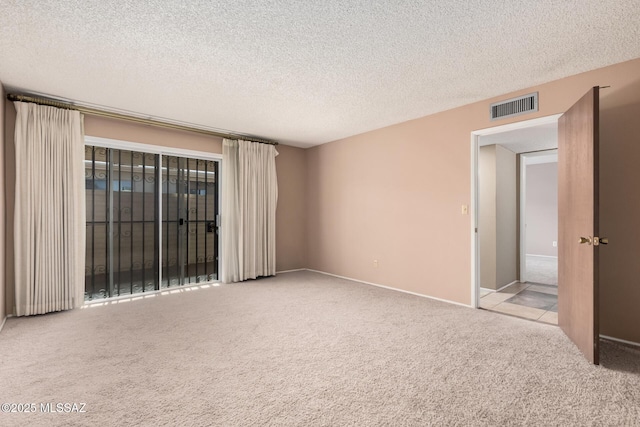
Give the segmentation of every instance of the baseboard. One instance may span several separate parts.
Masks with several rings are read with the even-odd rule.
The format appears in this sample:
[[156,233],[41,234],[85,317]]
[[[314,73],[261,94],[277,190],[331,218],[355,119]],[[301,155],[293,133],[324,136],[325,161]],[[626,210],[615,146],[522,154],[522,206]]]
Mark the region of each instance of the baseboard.
[[640,343],[635,342],[621,339],[609,336],[603,335],[599,335],[600,338],[602,338],[616,342],[617,342],[633,346],[638,347],[640,348]]
[[5,316],[4,320],[3,318],[1,325],[0,323],[0,332],[1,332],[5,324],[8,317],[11,317],[9,316]]
[[308,269],[304,268],[298,268],[300,269],[295,269],[280,271],[276,271],[276,274],[287,273],[301,271],[305,271]]
[[338,275],[317,270],[309,269],[304,269],[308,271],[330,276],[338,278],[352,281],[373,286],[390,290],[396,291],[430,299],[469,308],[473,306],[465,304],[445,299],[430,296],[413,292],[391,287],[379,284],[364,281],[348,277]]
[[526,254],[526,256],[545,257],[543,258],[556,258],[557,260],[558,256],[539,255],[535,254]]
[[499,292],[515,284],[520,283],[520,281],[519,280],[515,280],[503,286],[496,290],[496,292]]
[[508,287],[513,285],[517,283],[521,283],[521,281],[520,280],[516,280],[503,286],[496,290],[488,288],[480,287],[481,290],[484,290],[493,293],[499,292],[507,288]]

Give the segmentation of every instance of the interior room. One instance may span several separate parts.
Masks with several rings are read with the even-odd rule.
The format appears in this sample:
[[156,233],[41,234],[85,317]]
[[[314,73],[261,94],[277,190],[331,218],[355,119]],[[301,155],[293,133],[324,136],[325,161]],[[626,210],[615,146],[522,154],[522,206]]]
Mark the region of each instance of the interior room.
[[479,137],[478,158],[478,187],[479,233],[480,249],[478,253],[480,269],[479,295],[481,308],[510,315],[557,325],[558,264],[557,237],[558,233],[557,172],[557,124],[553,119],[550,123]]
[[129,425],[636,425],[640,417],[640,262],[640,199],[628,191],[640,178],[640,52],[637,1],[535,2],[281,2],[40,0],[2,3],[0,12],[0,189],[0,426]]

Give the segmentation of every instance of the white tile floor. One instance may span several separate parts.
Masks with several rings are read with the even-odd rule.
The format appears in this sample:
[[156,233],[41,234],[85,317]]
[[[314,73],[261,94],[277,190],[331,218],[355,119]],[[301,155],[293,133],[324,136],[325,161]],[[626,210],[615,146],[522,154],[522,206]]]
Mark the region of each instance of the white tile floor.
[[498,292],[480,288],[480,307],[489,310],[538,321],[557,325],[558,320],[557,313],[557,258],[526,254],[527,280],[532,283],[516,283]]
[[[557,298],[555,299],[556,305],[553,304],[553,296],[557,295],[557,287],[545,285],[522,283],[516,283],[498,292],[492,292],[485,289],[481,289],[480,307],[485,309],[541,322],[557,325],[558,321],[557,314]],[[519,294],[523,297],[520,298],[513,298]],[[520,293],[526,290],[530,291],[523,294]],[[534,306],[544,307],[546,308],[539,308]],[[513,299],[513,302],[507,301]]]

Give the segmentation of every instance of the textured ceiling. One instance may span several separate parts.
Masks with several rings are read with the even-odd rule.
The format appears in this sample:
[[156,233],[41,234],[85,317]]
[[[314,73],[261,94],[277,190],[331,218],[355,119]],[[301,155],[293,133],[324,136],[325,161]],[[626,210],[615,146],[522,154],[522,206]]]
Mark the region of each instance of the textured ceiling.
[[2,0],[0,7],[0,80],[7,86],[83,102],[272,139],[298,146],[311,146],[393,124],[603,66],[640,57],[640,0],[417,1],[343,0],[303,1],[133,0]]

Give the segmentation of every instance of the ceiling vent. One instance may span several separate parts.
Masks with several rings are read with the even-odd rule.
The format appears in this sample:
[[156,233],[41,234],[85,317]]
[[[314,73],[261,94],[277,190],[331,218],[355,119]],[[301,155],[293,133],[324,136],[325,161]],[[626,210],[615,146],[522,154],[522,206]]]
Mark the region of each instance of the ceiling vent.
[[492,104],[490,105],[490,119],[495,120],[520,115],[538,111],[538,92],[530,94]]

